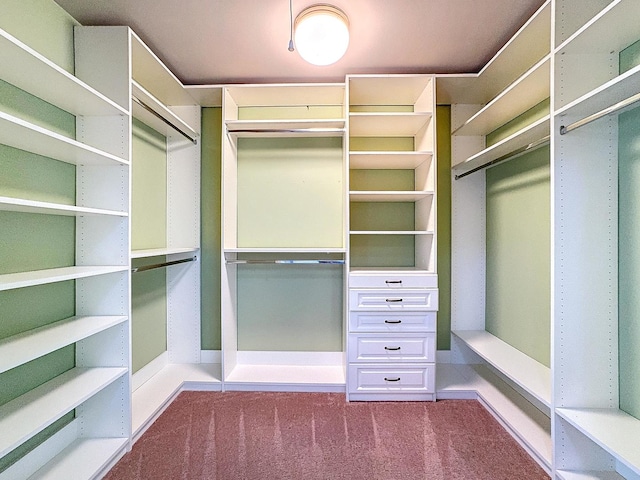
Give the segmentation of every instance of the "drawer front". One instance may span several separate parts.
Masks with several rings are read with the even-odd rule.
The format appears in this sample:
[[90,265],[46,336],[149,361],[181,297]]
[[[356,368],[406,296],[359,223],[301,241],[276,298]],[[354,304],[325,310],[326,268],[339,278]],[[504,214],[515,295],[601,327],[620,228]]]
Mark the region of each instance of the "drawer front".
[[437,274],[412,274],[404,272],[392,272],[374,273],[351,273],[349,276],[349,288],[392,288],[396,289],[407,288],[437,288]]
[[438,289],[414,289],[410,290],[406,289],[401,290],[389,289],[381,290],[367,289],[349,289],[349,307],[351,311],[364,310],[381,310],[386,311],[419,310],[433,311],[437,310],[438,304]]
[[436,332],[436,312],[404,312],[400,311],[396,312],[363,312],[358,311],[349,313],[349,328],[351,332]]
[[414,334],[396,335],[391,336],[382,334],[349,335],[349,350],[348,357],[350,362],[429,362],[435,362],[435,333],[418,335]]
[[435,364],[427,365],[350,365],[348,387],[350,393],[370,393],[399,392],[414,393],[418,392],[425,393],[435,393]]

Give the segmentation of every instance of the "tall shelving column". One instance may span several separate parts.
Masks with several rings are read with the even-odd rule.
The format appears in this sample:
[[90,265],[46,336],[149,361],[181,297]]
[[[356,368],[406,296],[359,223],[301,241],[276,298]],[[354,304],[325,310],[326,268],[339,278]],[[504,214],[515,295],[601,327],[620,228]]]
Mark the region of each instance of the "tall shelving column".
[[623,185],[634,178],[622,174],[630,159],[622,159],[622,144],[639,135],[636,123],[623,131],[620,110],[613,109],[611,115],[599,116],[600,112],[640,93],[639,83],[640,65],[621,71],[619,54],[640,39],[640,4],[632,0],[585,2],[570,0],[555,0],[554,5],[555,38],[553,54],[554,70],[552,103],[554,144],[552,153],[554,241],[553,245],[554,407],[552,420],[554,432],[554,477],[567,480],[587,478],[640,479],[640,450],[636,447],[640,436],[640,420],[622,409],[624,382],[637,382],[636,375],[625,374],[623,368],[635,368],[623,353],[622,342],[637,342],[630,350],[638,350],[637,339],[626,337],[618,327],[631,319],[623,318],[623,306],[629,306],[629,282],[623,282],[622,274],[636,267],[629,253],[629,240],[623,232],[622,225],[636,220],[622,216],[622,208],[633,204],[633,198],[623,196]]
[[349,114],[348,119],[349,147],[349,315],[347,350],[348,369],[347,392],[350,400],[435,400],[436,313],[438,304],[436,267],[435,108],[435,79],[428,75],[355,75],[347,77]]
[[[236,390],[344,391],[344,370],[342,336],[343,320],[343,275],[346,247],[344,133],[344,84],[275,85],[230,86],[223,88],[222,177],[222,202],[223,206],[221,268],[223,379],[225,389]],[[249,338],[258,328],[262,333],[262,339]]]
[[[69,215],[75,217],[75,266],[0,275],[0,291],[75,280],[75,316],[9,337],[0,342],[0,363],[4,372],[66,346],[75,345],[75,367],[0,407],[0,455],[5,455],[69,412],[75,412],[74,419],[41,443],[0,474],[0,478],[92,478],[105,472],[129,447],[130,431],[130,343],[129,209],[130,121],[128,104],[104,95],[103,82],[94,82],[83,75],[87,57],[77,52],[98,56],[91,43],[76,37],[76,77],[71,75],[5,32],[0,32],[0,46],[4,63],[3,80],[76,116],[76,139],[68,138],[1,111],[3,144],[76,166],[76,205],[62,205],[17,198],[1,198],[0,207],[3,211],[51,215]],[[129,72],[116,64],[109,73],[109,79],[125,90],[119,80]]]

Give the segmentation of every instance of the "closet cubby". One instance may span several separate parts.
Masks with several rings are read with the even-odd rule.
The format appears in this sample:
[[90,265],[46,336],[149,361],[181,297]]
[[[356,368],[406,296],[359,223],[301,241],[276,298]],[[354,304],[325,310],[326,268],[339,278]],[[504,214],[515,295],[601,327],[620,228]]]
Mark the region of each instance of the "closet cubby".
[[[63,477],[76,475],[75,464],[83,464],[90,472],[101,472],[129,447],[130,431],[129,383],[129,204],[129,136],[128,109],[109,99],[79,74],[72,75],[4,31],[0,31],[0,56],[5,66],[1,79],[25,92],[75,116],[76,133],[74,138],[22,118],[20,112],[0,112],[2,127],[0,143],[13,148],[5,150],[5,155],[23,158],[19,150],[41,156],[37,162],[50,165],[59,161],[73,165],[75,191],[70,204],[47,201],[47,192],[30,191],[29,176],[36,173],[28,169],[22,190],[24,197],[1,196],[0,212],[16,216],[11,228],[32,215],[47,219],[60,216],[73,217],[68,225],[76,245],[59,245],[54,248],[73,251],[73,264],[53,266],[45,260],[46,252],[29,252],[30,244],[14,253],[29,256],[23,263],[29,265],[47,264],[47,268],[0,272],[0,290],[7,298],[22,289],[39,289],[43,286],[73,282],[74,298],[67,299],[73,306],[73,315],[63,318],[27,320],[37,328],[22,327],[0,341],[0,374],[11,375],[19,369],[26,374],[40,361],[71,347],[73,352],[73,364],[66,370],[0,406],[0,456],[13,455],[15,459],[0,475],[4,479],[48,474],[53,471]],[[92,48],[77,38],[76,48]],[[76,70],[81,70],[82,59],[77,59]]]
[[[344,377],[342,335],[344,269],[346,250],[346,196],[344,84],[292,84],[288,85],[241,85],[224,87],[222,93],[223,126],[222,139],[223,170],[222,175],[222,342],[225,389],[236,390],[262,388],[269,390],[323,390],[344,391]],[[300,331],[298,326],[310,318],[315,318],[312,328]],[[265,329],[266,334],[259,339],[251,337],[251,331]],[[324,307],[313,307],[320,294]],[[278,339],[271,338],[270,330],[281,332]],[[257,314],[256,305],[261,305],[265,310]],[[283,330],[283,318],[290,326]],[[305,317],[297,319],[296,310]],[[265,322],[276,322],[269,328]]]

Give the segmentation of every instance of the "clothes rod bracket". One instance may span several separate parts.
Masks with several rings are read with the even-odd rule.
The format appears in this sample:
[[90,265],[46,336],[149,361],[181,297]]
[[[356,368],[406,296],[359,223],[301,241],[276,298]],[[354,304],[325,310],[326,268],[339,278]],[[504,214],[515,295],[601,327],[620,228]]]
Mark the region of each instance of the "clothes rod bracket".
[[154,269],[180,264],[196,261],[198,256],[194,256],[192,257],[179,260],[164,262],[156,264],[148,265],[137,267],[132,268],[131,271],[133,273],[137,273]]
[[582,126],[586,125],[603,117],[613,114],[620,110],[640,101],[640,92],[630,97],[617,103],[598,112],[588,116],[567,126],[561,126],[559,131],[562,136]]
[[189,140],[195,145],[197,145],[197,138],[195,138],[190,135],[165,118],[157,112],[151,107],[142,101],[134,95],[132,95],[132,100],[138,104],[150,113],[172,128],[183,136]]

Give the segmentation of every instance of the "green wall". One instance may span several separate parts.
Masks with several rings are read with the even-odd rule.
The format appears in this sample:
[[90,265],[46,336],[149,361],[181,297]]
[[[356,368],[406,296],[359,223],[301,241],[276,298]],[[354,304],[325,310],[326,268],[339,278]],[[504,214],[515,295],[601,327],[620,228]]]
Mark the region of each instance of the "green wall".
[[545,147],[486,170],[486,240],[487,244],[486,317],[486,330],[543,364],[550,367],[550,188],[549,147]]
[[206,350],[221,350],[221,308],[220,304],[221,280],[221,266],[220,262],[221,242],[221,154],[222,112],[221,108],[202,108],[201,165],[201,343],[201,349]]
[[[49,268],[73,265],[75,253],[74,218],[9,212],[0,212],[2,231],[0,238],[0,274],[25,270]],[[0,7],[0,27],[41,53],[68,71],[73,71],[73,26],[78,24],[56,4],[49,0],[2,0]],[[67,204],[75,203],[75,166],[0,145],[0,196],[16,197]],[[71,281],[0,292],[0,339],[51,323],[75,315],[75,284]],[[0,374],[0,405],[7,402],[74,367],[75,363],[75,346],[69,346]],[[75,117],[0,80],[0,110],[72,138],[75,136]],[[0,472],[74,418],[71,412],[0,460]]]

